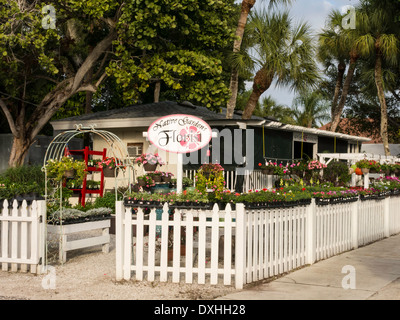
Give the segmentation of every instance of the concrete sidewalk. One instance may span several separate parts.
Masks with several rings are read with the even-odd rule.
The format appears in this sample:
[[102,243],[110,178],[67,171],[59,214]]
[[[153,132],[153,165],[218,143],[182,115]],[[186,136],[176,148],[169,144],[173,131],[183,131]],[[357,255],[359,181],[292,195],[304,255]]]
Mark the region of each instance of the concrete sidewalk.
[[[400,235],[396,235],[360,248],[335,256],[299,270],[290,273],[274,281],[245,289],[219,298],[221,300],[369,300],[400,300]],[[342,284],[342,279],[345,284],[351,284],[350,276],[355,274],[355,288],[343,289]],[[341,273],[344,266],[354,266],[354,272]]]

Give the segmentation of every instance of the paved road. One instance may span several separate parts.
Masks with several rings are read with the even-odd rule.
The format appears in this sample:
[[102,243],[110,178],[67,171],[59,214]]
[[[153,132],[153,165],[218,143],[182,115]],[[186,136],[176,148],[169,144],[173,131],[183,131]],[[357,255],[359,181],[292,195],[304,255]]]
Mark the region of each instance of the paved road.
[[[224,296],[218,299],[225,300],[400,300],[400,234],[360,248],[332,257],[291,273],[276,280]],[[348,288],[344,290],[342,283]]]

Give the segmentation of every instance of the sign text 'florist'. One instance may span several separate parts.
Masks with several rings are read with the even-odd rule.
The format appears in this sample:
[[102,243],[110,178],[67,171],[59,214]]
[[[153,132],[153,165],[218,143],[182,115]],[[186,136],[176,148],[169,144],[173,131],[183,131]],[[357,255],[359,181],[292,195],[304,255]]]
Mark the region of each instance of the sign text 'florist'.
[[199,118],[190,115],[180,114],[173,114],[158,119],[149,126],[147,136],[150,142],[159,148],[168,152],[181,153],[187,153],[196,151],[206,146],[212,138],[212,130],[206,122]]

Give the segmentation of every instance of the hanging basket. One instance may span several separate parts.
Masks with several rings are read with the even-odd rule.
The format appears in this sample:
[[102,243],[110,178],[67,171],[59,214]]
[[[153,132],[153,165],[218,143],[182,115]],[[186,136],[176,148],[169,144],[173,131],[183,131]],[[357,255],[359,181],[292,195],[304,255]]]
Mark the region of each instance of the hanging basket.
[[157,164],[151,164],[147,163],[143,165],[145,171],[155,171],[157,167]]
[[116,177],[114,176],[118,175],[118,170],[117,168],[116,172],[114,168],[111,169],[107,167],[102,169],[104,170],[103,171],[104,177]]
[[74,178],[76,173],[76,170],[75,169],[71,169],[69,170],[65,170],[64,175],[62,175],[66,178]]

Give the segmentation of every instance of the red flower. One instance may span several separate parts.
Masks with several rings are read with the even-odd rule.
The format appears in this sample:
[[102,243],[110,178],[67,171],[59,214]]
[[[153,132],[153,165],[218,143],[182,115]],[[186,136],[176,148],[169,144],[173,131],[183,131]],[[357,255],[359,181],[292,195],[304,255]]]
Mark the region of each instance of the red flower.
[[303,191],[305,191],[307,189],[303,187],[302,190]]
[[260,163],[257,165],[261,167],[263,165]]

